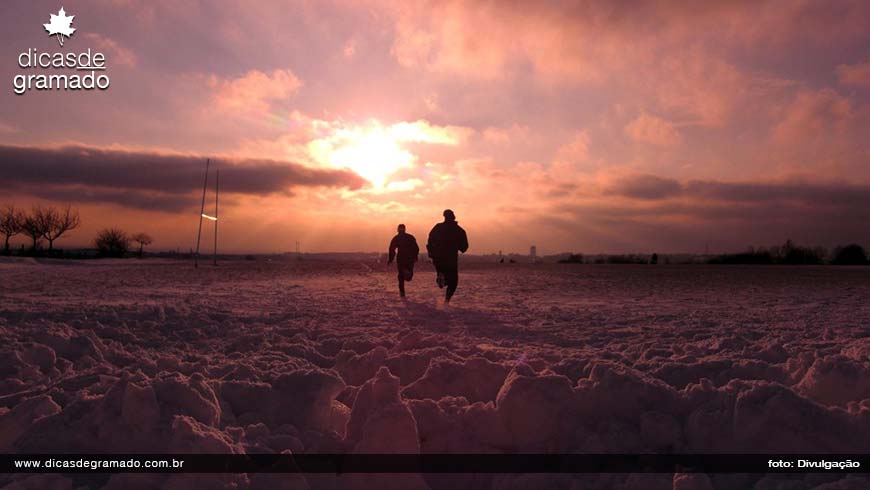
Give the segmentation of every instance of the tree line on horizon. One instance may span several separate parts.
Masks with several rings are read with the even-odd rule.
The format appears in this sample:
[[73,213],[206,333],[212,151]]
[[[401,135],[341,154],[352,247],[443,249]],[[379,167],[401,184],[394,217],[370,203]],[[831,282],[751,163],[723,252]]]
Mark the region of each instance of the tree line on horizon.
[[838,246],[829,252],[826,248],[801,246],[789,239],[783,245],[770,247],[749,247],[746,251],[732,254],[720,254],[709,259],[707,263],[716,264],[756,264],[815,265],[829,264],[836,265],[868,265],[868,256],[864,247],[856,243]]
[[[799,246],[789,238],[784,244],[770,247],[750,247],[744,252],[720,254],[705,258],[702,263],[714,264],[747,265],[822,265],[826,264],[837,265],[870,265],[866,249],[858,243],[837,246],[829,252],[826,248]],[[603,254],[588,256],[578,253],[570,253],[557,261],[563,264],[666,264],[671,262],[671,258],[666,254]],[[696,258],[692,263],[698,263]]]
[[[80,214],[68,205],[62,208],[34,205],[29,213],[10,204],[0,207],[0,233],[4,238],[3,255],[11,255],[10,238],[22,234],[30,239],[31,245],[29,249],[22,247],[17,251],[17,255],[60,257],[70,256],[54,248],[54,242],[81,226]],[[858,243],[837,246],[829,252],[826,248],[801,246],[788,238],[784,244],[770,247],[750,247],[742,252],[717,255],[707,258],[706,262],[712,264],[737,264],[760,265],[780,264],[795,265],[870,265],[866,249]],[[98,257],[125,257],[131,251],[131,243],[138,243],[137,255],[141,258],[145,247],[153,242],[151,236],[142,232],[130,234],[116,227],[103,228],[92,241]],[[646,264],[669,263],[668,256],[663,254],[660,261],[659,254],[645,255],[641,254],[601,255],[590,257],[573,253],[557,261],[563,263],[625,264]],[[48,243],[47,251],[42,248],[43,241]]]
[[[29,213],[8,203],[0,209],[0,232],[4,237],[3,255],[12,255],[10,240],[15,236],[20,235],[28,237],[32,243],[28,250],[22,245],[17,255],[58,257],[62,258],[66,256],[63,252],[55,249],[54,242],[81,226],[81,218],[79,213],[68,205],[63,208],[34,205]],[[130,235],[119,228],[111,227],[100,231],[92,242],[99,257],[125,257],[130,250],[131,243],[139,243],[138,256],[142,258],[145,245],[149,245],[154,241],[148,234],[141,232]],[[43,240],[49,244],[47,249],[42,248]]]

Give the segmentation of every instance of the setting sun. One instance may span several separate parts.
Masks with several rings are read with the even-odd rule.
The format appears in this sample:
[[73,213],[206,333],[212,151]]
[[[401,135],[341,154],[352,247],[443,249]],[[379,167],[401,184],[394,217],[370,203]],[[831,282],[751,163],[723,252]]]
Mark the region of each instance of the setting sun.
[[314,121],[313,126],[327,134],[309,143],[308,151],[313,159],[321,164],[341,169],[348,169],[367,180],[376,191],[396,188],[390,185],[392,176],[400,170],[413,167],[420,157],[402,146],[407,143],[421,143],[433,145],[457,145],[465,136],[461,128],[434,126],[425,121],[401,122],[385,126],[375,119],[366,124],[358,126],[346,126],[340,123],[330,123],[323,121]]
[[414,155],[400,147],[398,140],[394,137],[384,128],[378,125],[370,128],[359,128],[338,130],[331,138],[314,142],[312,148],[312,153],[334,167],[350,169],[368,181],[377,189],[383,188],[391,175],[400,169],[411,166],[415,160]]

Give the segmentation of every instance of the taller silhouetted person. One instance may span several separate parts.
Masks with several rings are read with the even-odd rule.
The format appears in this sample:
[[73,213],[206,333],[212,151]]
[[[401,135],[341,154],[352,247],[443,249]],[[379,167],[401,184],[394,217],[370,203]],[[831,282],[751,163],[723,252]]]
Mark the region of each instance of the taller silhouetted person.
[[429,234],[427,246],[428,255],[432,260],[437,272],[436,282],[440,288],[447,287],[445,299],[448,303],[455,292],[458,285],[458,252],[466,253],[468,246],[468,242],[465,230],[459,226],[453,211],[448,209],[443,212],[444,221],[435,225]]
[[398,281],[400,296],[405,297],[404,281],[412,281],[414,265],[418,258],[419,252],[419,248],[415,238],[413,235],[406,233],[406,228],[404,224],[399,224],[397,228],[397,235],[392,238],[389,247],[389,255],[388,264],[396,260],[398,272]]

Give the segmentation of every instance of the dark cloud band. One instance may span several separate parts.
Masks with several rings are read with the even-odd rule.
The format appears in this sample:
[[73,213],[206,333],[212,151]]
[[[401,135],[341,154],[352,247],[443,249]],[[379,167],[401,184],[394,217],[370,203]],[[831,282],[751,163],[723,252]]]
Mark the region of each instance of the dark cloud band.
[[674,179],[645,174],[640,174],[619,179],[607,189],[607,194],[645,201],[662,201],[680,198],[700,202],[742,203],[749,204],[782,202],[801,203],[814,206],[837,207],[866,206],[870,203],[870,186],[841,183],[815,183],[795,180],[778,182],[727,182],[708,180],[691,180],[684,183]]
[[[201,188],[205,157],[144,152],[133,152],[82,146],[68,146],[57,148],[9,146],[0,145],[0,188],[48,198],[62,196],[63,200],[78,202],[109,202],[133,208],[167,210],[180,210],[194,203],[196,191]],[[248,195],[291,194],[294,187],[309,186],[360,188],[365,181],[353,172],[342,170],[315,169],[294,163],[269,160],[241,160],[219,159],[222,192]]]
[[773,245],[791,237],[805,244],[832,246],[845,243],[870,241],[870,185],[792,180],[761,182],[727,182],[712,180],[694,180],[684,181],[646,174],[617,178],[601,195],[589,196],[586,200],[554,206],[550,211],[558,218],[547,222],[549,226],[567,233],[575,232],[582,224],[586,236],[605,235],[608,245],[625,251],[656,247],[666,250],[700,251],[710,244],[720,250],[737,250],[748,245]]

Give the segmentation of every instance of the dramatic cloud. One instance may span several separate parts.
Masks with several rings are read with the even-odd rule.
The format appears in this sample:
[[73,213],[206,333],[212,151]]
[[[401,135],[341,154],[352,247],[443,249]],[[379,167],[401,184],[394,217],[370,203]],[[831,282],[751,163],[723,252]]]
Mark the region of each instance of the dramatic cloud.
[[649,250],[653,248],[693,251],[712,240],[719,251],[734,250],[749,245],[772,245],[790,237],[806,243],[831,247],[839,243],[868,240],[870,235],[864,224],[870,219],[870,185],[854,185],[842,183],[814,183],[794,181],[755,183],[751,182],[683,181],[651,175],[636,175],[619,179],[604,192],[609,198],[595,198],[554,206],[547,225],[564,233],[584,229],[588,236],[606,240],[612,247],[625,251]]
[[681,143],[682,139],[681,136],[671,123],[660,118],[645,113],[640,115],[625,127],[625,132],[635,140],[644,142],[663,147],[675,146]]
[[111,59],[111,63],[121,65],[130,68],[134,68],[137,64],[137,59],[135,54],[130,50],[122,46],[114,40],[93,32],[84,34],[84,36],[89,42],[93,42],[97,49],[107,55],[107,59]]
[[637,175],[620,178],[616,182],[609,190],[610,193],[622,196],[639,199],[660,199],[679,195],[683,189],[679,182],[673,179],[659,177],[652,175]]
[[119,190],[76,185],[45,185],[41,186],[23,186],[19,189],[13,188],[28,195],[51,201],[58,202],[89,204],[112,204],[123,207],[148,211],[179,212],[195,207],[199,202],[197,196],[193,194],[179,194],[153,191],[149,192],[136,190]]
[[[0,130],[0,180],[11,199],[25,206],[43,199],[76,202],[94,229],[124,213],[131,223],[158,223],[143,209],[175,211],[197,204],[204,155],[217,155],[227,200],[225,243],[240,250],[281,250],[298,239],[325,250],[373,250],[383,248],[383,235],[401,221],[416,229],[429,227],[445,207],[454,208],[474,237],[473,251],[527,250],[532,241],[542,251],[703,250],[708,239],[733,246],[797,238],[813,243],[870,238],[863,194],[870,181],[866,170],[870,149],[869,2],[859,0],[695,2],[644,0],[629,2],[541,2],[457,0],[364,0],[349,2],[223,1],[219,9],[199,2],[137,2],[106,0],[77,6],[75,50],[104,50],[112,87],[101,93],[30,92],[26,95],[0,94],[4,110]],[[26,49],[57,50],[57,44],[40,29],[47,11],[39,2],[14,1],[5,8],[0,59],[13,60]],[[162,213],[162,235],[185,247],[191,213]],[[85,146],[58,149],[66,141]]]
[[857,85],[870,86],[870,61],[865,62],[852,65],[839,65],[837,68],[837,73],[840,83],[851,85]]
[[590,138],[587,130],[581,130],[574,133],[570,141],[566,144],[560,147],[555,158],[557,162],[576,163],[587,160],[589,156],[589,148]]
[[855,185],[843,183],[814,183],[797,180],[778,182],[727,182],[707,180],[692,180],[682,183],[678,180],[651,175],[634,175],[620,178],[608,189],[609,193],[629,198],[643,200],[663,200],[675,198],[689,198],[695,201],[716,201],[728,203],[753,203],[788,202],[822,208],[836,207],[840,208],[866,206],[870,203],[870,185]]
[[[59,148],[0,146],[0,187],[17,189],[24,193],[78,202],[111,202],[133,208],[177,210],[196,201],[189,199],[201,188],[205,157],[107,149],[82,146],[68,146]],[[221,190],[226,193],[263,196],[273,194],[289,195],[294,187],[334,187],[357,188],[363,185],[363,180],[354,173],[343,170],[314,169],[292,163],[267,160],[248,160],[218,159],[213,162],[221,172]]]
[[846,124],[854,115],[853,105],[849,99],[830,89],[824,89],[817,91],[805,90],[799,93],[795,99],[787,108],[782,119],[773,129],[774,138],[785,144],[792,144],[814,138],[829,137],[831,131],[840,131],[846,128]]
[[270,74],[253,70],[238,78],[228,80],[213,76],[209,77],[208,84],[213,89],[215,102],[229,110],[240,110],[254,112],[268,112],[270,102],[274,100],[284,100],[296,93],[303,83],[289,70],[275,70]]
[[767,203],[776,201],[793,203],[821,209],[837,208],[843,210],[850,208],[867,208],[870,203],[870,185],[853,185],[841,183],[822,183],[796,182],[768,183],[729,183],[710,181],[690,181],[685,187],[685,193],[694,197],[728,202]]

